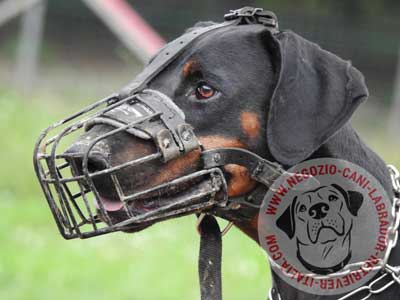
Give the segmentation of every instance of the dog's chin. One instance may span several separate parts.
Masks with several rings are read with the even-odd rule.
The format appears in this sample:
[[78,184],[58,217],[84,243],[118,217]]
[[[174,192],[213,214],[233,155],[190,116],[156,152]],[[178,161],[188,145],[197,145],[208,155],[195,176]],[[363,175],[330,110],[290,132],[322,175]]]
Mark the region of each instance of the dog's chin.
[[302,243],[298,239],[297,245],[298,257],[302,263],[307,269],[316,273],[317,274],[326,274],[338,271],[343,267],[343,262],[347,262],[351,255],[350,243],[350,239],[349,235],[341,235],[333,228],[324,226],[320,228],[319,233],[315,242]]
[[319,232],[319,234],[317,238],[317,243],[321,244],[325,244],[332,243],[336,242],[339,237],[339,235],[337,231],[330,227],[323,227]]

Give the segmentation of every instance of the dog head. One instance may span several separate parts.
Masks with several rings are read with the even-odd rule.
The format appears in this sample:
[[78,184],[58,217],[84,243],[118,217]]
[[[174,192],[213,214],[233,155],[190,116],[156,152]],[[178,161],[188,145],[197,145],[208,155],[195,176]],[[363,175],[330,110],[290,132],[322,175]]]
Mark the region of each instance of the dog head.
[[329,186],[323,186],[313,190],[305,192],[300,195],[296,196],[291,204],[280,217],[277,221],[278,228],[285,232],[290,239],[296,238],[296,241],[299,259],[306,268],[317,273],[328,273],[341,269],[351,256],[351,233],[353,226],[353,220],[357,215],[360,208],[363,202],[363,195],[355,191],[347,191],[335,183]]
[[[228,147],[246,148],[266,158],[290,166],[307,158],[347,122],[356,108],[367,96],[367,91],[361,74],[347,62],[328,52],[290,31],[273,34],[262,25],[244,25],[224,28],[214,31],[198,39],[148,84],[149,88],[158,90],[170,97],[185,113],[187,122],[193,126],[196,134],[205,149]],[[128,193],[163,183],[200,169],[200,150],[194,151],[167,163],[153,162],[123,169],[117,175],[123,189]],[[89,155],[89,170],[96,171],[141,157],[155,151],[154,144],[124,132],[103,140],[96,151],[97,155]],[[127,217],[118,201],[117,193],[109,177],[100,175],[94,182],[107,209],[115,223]],[[246,169],[238,165],[226,165],[225,170],[228,180],[228,194],[232,197],[248,194],[256,185],[250,178]],[[79,139],[93,139],[113,129],[110,125],[95,125]],[[161,198],[156,202],[131,203],[136,211],[149,211],[161,204]],[[78,141],[67,152],[71,153],[82,153],[83,144]],[[194,27],[208,26],[210,23],[201,23]],[[77,166],[81,163],[77,157]]]

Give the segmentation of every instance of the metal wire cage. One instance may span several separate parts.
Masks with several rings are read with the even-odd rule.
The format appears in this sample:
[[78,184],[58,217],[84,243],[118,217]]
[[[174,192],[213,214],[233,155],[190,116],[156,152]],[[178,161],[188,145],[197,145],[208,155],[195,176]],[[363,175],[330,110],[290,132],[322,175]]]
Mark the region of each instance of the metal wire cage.
[[[125,168],[134,166],[155,160],[166,161],[161,150],[152,154],[98,171],[90,172],[88,165],[89,154],[97,143],[106,138],[121,132],[136,128],[146,123],[152,125],[162,123],[161,113],[147,107],[148,114],[131,122],[116,126],[113,130],[102,135],[91,142],[86,152],[81,154],[83,166],[77,166],[72,154],[66,153],[65,149],[71,144],[74,139],[85,131],[85,127],[94,120],[123,105],[131,105],[138,103],[145,105],[135,94],[121,100],[118,95],[114,94],[97,102],[74,114],[69,117],[54,124],[43,131],[36,143],[33,157],[35,170],[47,201],[59,230],[65,239],[80,238],[87,238],[117,231],[131,230],[141,226],[178,216],[190,214],[210,209],[216,205],[222,206],[226,204],[226,184],[222,171],[218,168],[198,171],[163,184],[141,191],[125,194],[116,173]],[[195,178],[202,182],[190,191],[189,196],[178,198],[173,201],[154,210],[139,214],[130,207],[129,203],[148,195],[157,193],[161,195],[176,188],[179,184],[191,182]],[[96,176],[109,175],[120,200],[123,204],[123,210],[127,216],[123,222],[114,223],[104,205],[93,181]],[[216,200],[216,194],[224,195],[220,199]],[[83,171],[78,172],[78,167]]]

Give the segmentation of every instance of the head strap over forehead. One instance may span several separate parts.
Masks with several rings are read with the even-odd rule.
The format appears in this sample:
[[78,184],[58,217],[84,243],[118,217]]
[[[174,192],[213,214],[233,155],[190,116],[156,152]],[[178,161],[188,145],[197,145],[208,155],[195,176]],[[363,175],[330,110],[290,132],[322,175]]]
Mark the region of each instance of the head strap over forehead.
[[230,26],[252,24],[258,24],[263,25],[270,29],[273,33],[278,32],[278,24],[277,19],[274,13],[259,8],[245,7],[237,10],[233,10],[224,16],[225,22],[206,27],[198,28],[183,35],[166,45],[155,57],[151,62],[129,85],[122,89],[118,96],[122,99],[146,88],[147,84],[153,79],[170,64],[186,49],[195,41],[201,37],[213,31]]

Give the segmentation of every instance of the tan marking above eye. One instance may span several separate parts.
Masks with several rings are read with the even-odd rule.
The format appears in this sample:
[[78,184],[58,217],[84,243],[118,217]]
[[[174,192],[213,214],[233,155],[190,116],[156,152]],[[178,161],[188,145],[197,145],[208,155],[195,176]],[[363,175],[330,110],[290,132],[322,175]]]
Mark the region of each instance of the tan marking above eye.
[[241,113],[240,117],[242,130],[245,135],[251,139],[254,139],[258,137],[260,133],[260,129],[261,127],[258,115],[253,112],[245,111]]
[[184,64],[182,72],[183,76],[186,77],[195,72],[199,70],[200,70],[200,64],[195,60],[190,60]]

